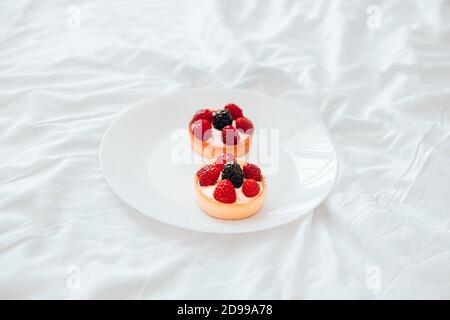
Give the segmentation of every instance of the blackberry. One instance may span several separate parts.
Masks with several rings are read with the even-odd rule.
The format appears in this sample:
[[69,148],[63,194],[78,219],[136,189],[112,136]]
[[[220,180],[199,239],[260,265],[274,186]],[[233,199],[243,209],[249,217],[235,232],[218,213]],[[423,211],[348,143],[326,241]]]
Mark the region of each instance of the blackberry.
[[213,125],[215,129],[222,130],[226,125],[231,125],[233,120],[231,115],[229,111],[224,109],[219,109],[221,110],[216,111],[213,116]]
[[230,180],[234,187],[237,188],[241,187],[242,184],[244,179],[243,172],[239,164],[235,162],[231,162],[233,163],[226,163],[222,172],[222,179],[226,179]]

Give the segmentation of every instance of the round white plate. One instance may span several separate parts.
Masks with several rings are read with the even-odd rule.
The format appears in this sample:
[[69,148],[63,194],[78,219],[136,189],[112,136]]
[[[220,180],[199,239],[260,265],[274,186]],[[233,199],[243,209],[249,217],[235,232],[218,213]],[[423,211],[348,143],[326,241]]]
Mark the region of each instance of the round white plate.
[[[111,124],[102,141],[100,149],[100,162],[107,181],[116,194],[132,207],[148,216],[165,223],[187,229],[215,233],[241,233],[262,230],[285,224],[309,212],[320,204],[331,191],[336,177],[337,161],[334,148],[324,129],[308,116],[297,110],[296,106],[288,106],[270,97],[239,90],[207,90],[183,91],[161,96],[132,107]],[[258,164],[266,175],[267,189],[265,204],[259,213],[247,219],[236,221],[223,221],[208,216],[199,209],[195,201],[193,183],[193,177],[203,160],[191,150],[187,129],[188,123],[198,108],[216,108],[232,102],[243,107],[244,114],[252,120],[256,128],[253,144],[246,160]]]

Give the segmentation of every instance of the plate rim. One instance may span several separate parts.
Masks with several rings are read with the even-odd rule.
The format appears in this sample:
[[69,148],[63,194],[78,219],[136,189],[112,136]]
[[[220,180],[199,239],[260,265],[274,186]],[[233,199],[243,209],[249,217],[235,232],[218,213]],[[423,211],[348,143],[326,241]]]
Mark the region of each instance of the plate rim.
[[[195,89],[181,89],[168,92],[150,97],[137,102],[131,105],[115,115],[115,117],[108,126],[101,139],[99,147],[99,163],[103,177],[110,188],[118,198],[135,211],[144,216],[165,225],[192,232],[197,232],[220,235],[226,234],[230,235],[237,234],[241,234],[265,231],[280,227],[293,222],[305,216],[309,213],[313,213],[322,204],[335,188],[340,167],[339,158],[338,159],[335,143],[327,129],[323,124],[321,120],[316,117],[308,110],[301,110],[301,113],[289,103],[266,94],[249,90],[220,88],[197,88]],[[121,194],[116,189],[108,176],[103,165],[104,151],[104,143],[106,138],[116,123],[126,114],[132,110],[150,102],[153,100],[176,94],[191,93],[201,93],[206,91],[213,92],[234,92],[240,94],[247,94],[260,97],[260,98],[276,100],[280,104],[288,108],[294,112],[305,116],[311,121],[318,126],[325,135],[332,146],[332,153],[335,164],[335,169],[333,175],[333,181],[329,189],[320,199],[314,207],[306,211],[302,214],[296,215],[292,218],[277,224],[267,227],[256,228],[251,230],[235,231],[214,231],[202,229],[195,229],[170,223],[149,215],[140,211],[123,198]]]

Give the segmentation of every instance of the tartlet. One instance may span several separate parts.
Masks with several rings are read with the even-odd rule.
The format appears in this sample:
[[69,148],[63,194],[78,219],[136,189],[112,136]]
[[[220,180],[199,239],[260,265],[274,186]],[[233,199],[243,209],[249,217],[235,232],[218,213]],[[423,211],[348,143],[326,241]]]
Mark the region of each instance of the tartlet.
[[[264,176],[260,172],[259,168],[255,165],[246,163],[238,159],[234,159],[224,164],[222,169],[216,169],[212,167],[217,165],[217,160],[209,162],[201,167],[194,178],[194,187],[196,199],[199,206],[204,212],[213,217],[226,220],[237,220],[247,218],[257,213],[263,205],[266,192],[266,181]],[[239,178],[235,173],[232,173],[230,180],[223,177],[230,172],[229,168],[237,167],[244,168],[243,173],[242,184],[236,188],[234,185]],[[219,185],[227,185],[227,188],[234,187],[235,197],[234,202],[231,189],[230,196],[217,192]],[[203,176],[199,173],[203,171],[208,171],[207,169],[211,169],[204,175],[209,175],[213,177],[208,181],[208,177]],[[247,168],[251,168],[258,172],[259,169],[259,176],[252,173],[251,170],[244,170]],[[217,170],[221,170],[219,176],[216,180]],[[246,196],[251,192],[251,196]],[[201,185],[201,183],[206,184],[208,185]],[[230,158],[233,156],[228,154]]]
[[248,118],[244,117],[242,109],[238,106],[234,104],[229,104],[219,109],[204,109],[198,110],[189,123],[188,128],[192,149],[201,156],[210,159],[215,158],[224,153],[231,153],[236,157],[240,157],[246,154],[250,149],[253,133],[253,124]]

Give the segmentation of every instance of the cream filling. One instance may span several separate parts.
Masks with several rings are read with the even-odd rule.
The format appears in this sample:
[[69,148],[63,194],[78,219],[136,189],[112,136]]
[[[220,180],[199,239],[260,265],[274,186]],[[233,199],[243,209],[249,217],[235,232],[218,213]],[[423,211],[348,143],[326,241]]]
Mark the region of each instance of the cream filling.
[[[239,188],[235,188],[236,194],[236,201],[233,203],[246,203],[258,196],[257,194],[255,197],[247,197],[243,194],[242,190],[242,186]],[[199,184],[200,189],[204,195],[205,194],[208,197],[215,200],[213,194],[216,187],[221,180],[220,177],[219,179],[215,185],[207,186],[200,186]],[[262,187],[261,182],[256,182],[258,183],[260,188],[260,193],[262,189]]]

